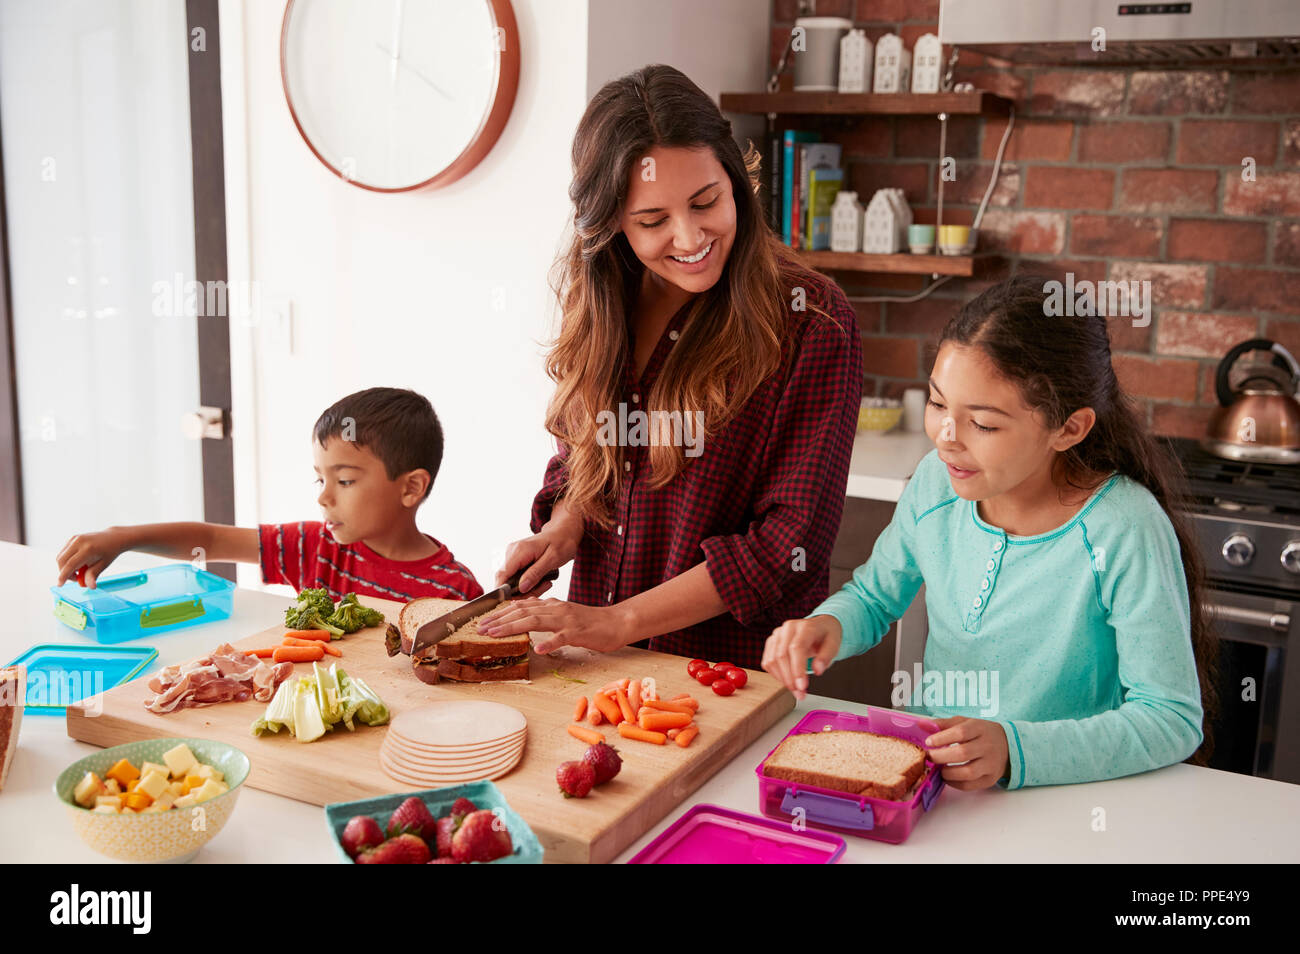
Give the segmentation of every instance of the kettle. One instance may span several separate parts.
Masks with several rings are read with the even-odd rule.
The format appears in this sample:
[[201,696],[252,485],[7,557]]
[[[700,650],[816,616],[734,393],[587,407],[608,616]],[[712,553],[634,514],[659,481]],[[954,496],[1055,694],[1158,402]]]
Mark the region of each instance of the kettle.
[[[1280,344],[1266,339],[1252,339],[1236,345],[1223,357],[1216,370],[1215,387],[1219,405],[1210,419],[1207,436],[1200,441],[1203,448],[1214,455],[1233,460],[1279,464],[1300,464],[1300,403],[1296,397],[1300,384],[1300,366],[1290,352]],[[1242,355],[1261,352],[1272,356],[1270,361],[1257,360],[1246,364],[1238,374],[1238,384],[1232,385],[1229,374]]]

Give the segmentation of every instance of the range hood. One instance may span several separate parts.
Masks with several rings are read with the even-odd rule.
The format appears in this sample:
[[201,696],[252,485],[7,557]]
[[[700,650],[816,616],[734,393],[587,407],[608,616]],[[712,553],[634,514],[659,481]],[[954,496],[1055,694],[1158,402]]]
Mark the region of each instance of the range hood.
[[[1170,3],[1097,2],[1093,0],[940,0],[939,37],[943,43],[1018,63],[1086,65],[1214,65],[1252,67],[1300,64],[1300,0],[1194,0]],[[1104,50],[1094,50],[1094,37],[1104,36]]]

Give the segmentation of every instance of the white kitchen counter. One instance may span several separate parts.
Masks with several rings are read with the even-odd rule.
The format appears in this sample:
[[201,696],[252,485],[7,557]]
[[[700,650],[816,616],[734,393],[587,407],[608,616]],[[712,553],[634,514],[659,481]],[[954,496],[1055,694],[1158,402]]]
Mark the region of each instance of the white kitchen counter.
[[854,442],[846,491],[846,496],[889,501],[897,501],[919,462],[935,447],[924,432],[912,433],[895,430],[884,434],[868,431],[858,431]]
[[[904,845],[895,846],[849,837],[845,862],[1294,862],[1300,861],[1300,786],[1179,764],[1153,773],[1100,783],[1020,790],[966,793],[947,788]],[[79,841],[51,787],[59,772],[96,748],[67,738],[63,718],[26,715],[8,782],[0,797],[0,862],[107,862]],[[197,856],[195,862],[336,862],[321,808],[246,787],[228,824]],[[50,586],[54,581],[53,554],[0,542],[0,596],[7,611],[0,632],[0,662],[7,663],[37,643],[77,643],[85,638],[53,620]],[[759,812],[755,766],[805,712],[816,707],[863,713],[865,706],[810,696],[620,856],[625,862],[693,804],[707,802],[752,813]],[[157,667],[190,658],[271,625],[286,606],[286,597],[240,589],[236,591],[232,618],[126,644],[158,647]],[[129,553],[113,565],[110,574],[159,564],[158,558]],[[1105,830],[1095,830],[1103,812]]]

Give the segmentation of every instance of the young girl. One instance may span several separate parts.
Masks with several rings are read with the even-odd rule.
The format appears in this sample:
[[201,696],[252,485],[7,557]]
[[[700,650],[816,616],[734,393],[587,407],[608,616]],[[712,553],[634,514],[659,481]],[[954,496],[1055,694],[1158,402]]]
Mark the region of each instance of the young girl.
[[992,701],[945,691],[935,705],[928,689],[911,711],[948,715],[925,743],[947,782],[962,790],[1105,780],[1186,760],[1203,743],[1202,720],[1213,717],[1212,639],[1201,607],[1199,554],[1184,520],[1171,506],[1174,462],[1144,431],[1114,375],[1103,317],[1049,318],[1044,309],[1044,279],[1024,276],[994,286],[966,305],[943,331],[930,382],[926,429],[936,448],[918,465],[868,562],[806,618],[784,622],[766,642],[762,665],[802,699],[811,674],[875,646],[925,583],[929,626],[923,670],[943,676],[942,687],[993,686]]

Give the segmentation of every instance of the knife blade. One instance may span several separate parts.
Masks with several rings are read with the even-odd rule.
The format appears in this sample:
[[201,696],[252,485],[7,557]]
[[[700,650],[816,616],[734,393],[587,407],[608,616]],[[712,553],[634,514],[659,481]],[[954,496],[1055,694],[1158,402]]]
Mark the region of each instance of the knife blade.
[[[518,586],[524,570],[520,569],[499,587],[482,595],[443,615],[422,624],[416,631],[410,653],[413,658],[451,635],[471,620],[488,612],[518,593]],[[543,576],[533,588],[545,581],[558,579],[558,570],[553,570]]]

